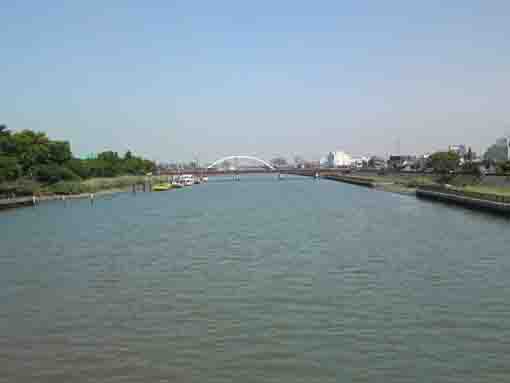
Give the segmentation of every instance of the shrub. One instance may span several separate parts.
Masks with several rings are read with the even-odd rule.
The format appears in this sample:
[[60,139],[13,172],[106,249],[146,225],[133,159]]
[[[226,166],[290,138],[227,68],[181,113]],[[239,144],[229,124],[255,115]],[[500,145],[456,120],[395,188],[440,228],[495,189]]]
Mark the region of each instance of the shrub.
[[52,164],[47,165],[40,165],[34,168],[33,174],[39,182],[52,184],[61,181],[71,181],[81,179],[73,171],[65,167],[58,165]]
[[65,166],[69,169],[74,173],[83,179],[88,178],[91,176],[91,170],[89,165],[89,161],[74,158],[66,162]]
[[0,182],[15,180],[21,176],[22,171],[21,167],[16,158],[9,156],[0,156]]

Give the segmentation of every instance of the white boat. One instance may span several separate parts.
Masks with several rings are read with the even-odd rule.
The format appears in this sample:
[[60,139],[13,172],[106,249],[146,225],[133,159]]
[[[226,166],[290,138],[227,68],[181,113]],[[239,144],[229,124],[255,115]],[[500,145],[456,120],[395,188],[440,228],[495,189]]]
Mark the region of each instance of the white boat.
[[177,182],[184,186],[190,186],[194,184],[194,176],[190,174],[182,174],[184,175],[180,175]]

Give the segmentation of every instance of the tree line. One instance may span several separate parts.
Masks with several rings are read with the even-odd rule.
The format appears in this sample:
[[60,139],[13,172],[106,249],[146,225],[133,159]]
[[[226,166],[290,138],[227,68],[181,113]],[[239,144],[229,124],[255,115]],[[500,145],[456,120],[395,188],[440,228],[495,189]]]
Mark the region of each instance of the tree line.
[[45,133],[28,130],[13,132],[4,125],[0,125],[0,182],[13,181],[24,178],[33,180],[43,183],[51,184],[61,181],[76,181],[93,177],[113,177],[121,175],[136,175],[148,173],[155,169],[155,162],[133,155],[129,150],[122,156],[113,151],[106,151],[98,154],[96,158],[82,159],[73,156],[69,142],[49,139]]

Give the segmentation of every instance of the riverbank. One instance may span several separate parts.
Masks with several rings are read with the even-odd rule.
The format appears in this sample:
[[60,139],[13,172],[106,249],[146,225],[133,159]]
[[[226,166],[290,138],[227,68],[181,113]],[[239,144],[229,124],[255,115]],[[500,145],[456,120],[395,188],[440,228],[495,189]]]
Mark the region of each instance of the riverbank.
[[[0,199],[0,211],[10,209],[23,207],[32,206],[36,205],[42,202],[55,201],[59,200],[66,201],[64,200],[83,199],[90,198],[91,193],[79,193],[81,194],[57,195],[59,194],[45,195],[41,196],[34,199],[33,197],[20,197],[16,198]],[[103,196],[113,195],[115,194],[127,192],[130,190],[128,189],[111,189],[109,190],[103,190],[93,193],[94,198],[99,198]]]
[[322,178],[356,185],[366,187],[373,188],[384,191],[408,195],[415,194],[416,188],[418,185],[427,184],[433,184],[433,180],[429,178],[418,179],[416,178],[408,179],[392,176],[386,176],[376,175],[372,176],[358,175],[347,175],[329,174],[331,175],[326,175]]
[[358,176],[344,175],[325,175],[325,179],[368,187],[388,192],[425,198],[446,203],[452,203],[473,209],[489,211],[496,213],[510,215],[510,188],[496,187],[482,184],[480,179],[476,184],[466,184],[466,181],[474,182],[473,180],[465,176],[459,176],[458,179],[452,178],[452,184],[445,185],[437,183],[433,175],[428,176],[420,175],[415,177],[411,176],[404,177],[397,175]]
[[26,206],[32,206],[34,203],[34,195],[36,198],[36,203],[55,200],[72,199],[90,198],[91,193],[95,196],[101,196],[110,195],[123,192],[132,191],[134,186],[140,191],[144,190],[145,184],[148,191],[148,183],[153,185],[162,182],[166,182],[168,177],[164,176],[155,176],[148,179],[144,176],[120,176],[122,177],[104,178],[97,178],[81,181],[61,182],[50,185],[45,185],[31,181],[21,181],[17,183],[5,184],[0,185],[1,194],[11,197],[4,198],[0,198],[0,210],[8,209]]
[[470,209],[490,211],[491,212],[506,215],[510,215],[510,197],[501,195],[472,192],[449,187],[435,186],[436,187],[429,186],[419,187],[416,191],[416,196],[419,198],[434,200],[445,203],[460,205]]

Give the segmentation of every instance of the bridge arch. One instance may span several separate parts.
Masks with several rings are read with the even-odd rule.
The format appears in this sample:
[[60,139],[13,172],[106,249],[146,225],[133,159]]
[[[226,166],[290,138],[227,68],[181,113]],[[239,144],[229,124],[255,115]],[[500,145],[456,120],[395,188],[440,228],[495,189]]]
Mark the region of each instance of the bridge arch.
[[221,158],[215,161],[206,168],[210,169],[216,166],[216,165],[225,161],[236,159],[240,159],[251,160],[262,164],[272,170],[276,170],[275,166],[268,162],[262,159],[253,156],[239,155],[232,155],[234,156],[229,156]]

